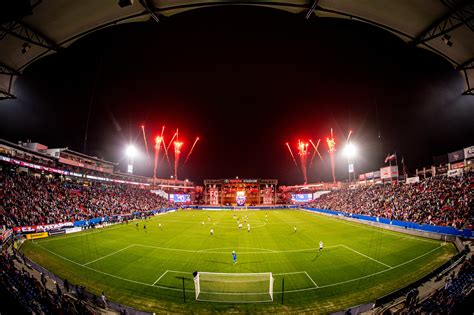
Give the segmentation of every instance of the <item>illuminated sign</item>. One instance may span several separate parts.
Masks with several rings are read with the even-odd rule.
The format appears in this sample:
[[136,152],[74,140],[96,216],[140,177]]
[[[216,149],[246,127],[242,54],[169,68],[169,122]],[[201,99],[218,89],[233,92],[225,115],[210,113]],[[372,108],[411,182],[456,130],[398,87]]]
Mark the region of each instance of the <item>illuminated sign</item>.
[[171,202],[178,203],[190,203],[191,201],[191,195],[187,194],[169,194],[169,199]]
[[311,194],[292,194],[291,197],[292,202],[299,203],[305,203],[310,201],[313,199],[313,195]]

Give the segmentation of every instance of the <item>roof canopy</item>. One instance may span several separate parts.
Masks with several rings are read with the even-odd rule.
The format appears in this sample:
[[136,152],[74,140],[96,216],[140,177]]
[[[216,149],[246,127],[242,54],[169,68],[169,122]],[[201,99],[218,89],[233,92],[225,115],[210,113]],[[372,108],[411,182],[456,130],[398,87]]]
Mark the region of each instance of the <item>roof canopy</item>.
[[376,0],[336,0],[256,0],[252,1],[214,0],[201,1],[193,0],[137,0],[131,5],[121,8],[116,0],[83,0],[79,1],[61,0],[38,1],[33,6],[32,14],[19,20],[3,23],[0,27],[0,99],[14,98],[14,81],[28,65],[40,58],[65,48],[79,38],[97,30],[122,23],[151,20],[159,23],[160,18],[203,7],[238,5],[258,6],[274,8],[301,15],[301,18],[328,17],[356,20],[374,25],[395,34],[408,43],[433,51],[451,62],[454,68],[460,71],[465,80],[463,95],[474,95],[474,2],[470,0]]

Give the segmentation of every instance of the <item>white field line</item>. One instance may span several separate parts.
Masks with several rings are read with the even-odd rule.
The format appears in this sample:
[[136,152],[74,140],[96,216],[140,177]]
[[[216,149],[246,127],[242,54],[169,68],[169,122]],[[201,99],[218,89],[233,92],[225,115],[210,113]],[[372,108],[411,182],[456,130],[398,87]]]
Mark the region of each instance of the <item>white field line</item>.
[[[205,292],[201,291],[200,294],[205,293],[203,294],[218,295],[228,295],[232,296],[239,295],[269,295],[269,292],[243,292],[239,293],[233,292]],[[286,290],[285,292],[287,292]]]
[[243,247],[234,248],[230,247],[226,247],[228,248],[213,248],[200,250],[199,252],[207,253],[207,252],[215,250],[228,250],[243,249],[260,250],[271,252],[277,252],[277,251],[269,249],[261,248]]
[[305,273],[305,271],[296,271],[298,272],[294,272],[278,273],[273,273],[274,276],[285,275],[300,274]]
[[399,231],[386,230],[380,227],[369,225],[364,224],[346,220],[345,219],[341,219],[336,216],[331,215],[327,215],[323,213],[318,213],[318,212],[301,209],[298,210],[313,214],[317,216],[323,216],[323,218],[328,218],[328,219],[344,223],[353,226],[388,235],[395,237],[399,237],[419,241],[427,242],[433,244],[439,244],[437,240],[426,239],[422,237],[411,237],[406,235]]
[[[202,225],[202,221],[197,221],[175,220],[160,220],[156,219],[158,220],[154,220],[152,221],[157,221],[157,223],[185,223],[194,224],[198,224]],[[207,223],[209,222],[204,222]]]
[[152,285],[154,286],[158,281],[159,283],[159,279],[160,281],[168,272],[168,270],[166,270]]
[[[111,226],[108,226],[104,228],[99,230],[86,233],[83,231],[75,233],[74,234],[74,235],[62,237],[56,237],[48,239],[42,240],[41,239],[41,243],[46,243],[54,241],[67,239],[71,238],[80,237],[86,236],[106,231],[108,231],[122,227],[127,226],[121,223],[116,223]],[[160,214],[157,215],[162,216],[166,214],[172,213],[175,211],[170,211]],[[133,222],[138,220],[133,220],[129,222]],[[155,218],[154,216],[152,219]]]
[[198,298],[195,300],[199,301],[208,302],[212,302],[229,303],[234,304],[255,303],[269,303],[274,301],[272,300],[267,300],[249,301],[232,301],[218,300],[204,299]]
[[[288,293],[292,293],[313,290],[320,289],[328,287],[336,286],[360,280],[384,273],[388,271],[392,270],[405,265],[423,257],[443,247],[443,244],[419,256],[402,263],[391,268],[392,269],[387,269],[367,275],[345,281],[330,284],[321,286],[302,289],[290,290],[284,291]],[[167,287],[156,285],[146,283],[125,278],[111,274],[86,266],[67,258],[48,249],[39,244],[35,244],[38,246],[54,255],[72,263],[79,266],[101,274],[105,275],[125,281],[133,283],[140,284],[146,286],[169,290],[182,292],[182,289]],[[184,290],[187,292],[195,292],[195,290]],[[283,292],[275,292],[274,293],[280,294]]]
[[[164,250],[183,252],[197,253],[218,254],[230,254],[229,250],[224,252],[222,251],[213,251],[213,248],[204,250],[197,250],[181,249],[162,247],[136,243],[132,245]],[[286,253],[301,252],[312,251],[316,252],[319,248],[294,249],[296,250],[284,250],[278,251],[269,249],[261,248],[258,249],[262,251],[246,252],[239,252],[238,255],[249,254],[267,254]],[[332,248],[344,246],[339,244],[340,245],[326,246],[324,248]],[[237,250],[240,248],[238,247],[234,248],[228,248],[233,250]],[[222,248],[216,248],[219,249],[224,249]]]
[[[423,257],[443,247],[444,246],[439,246],[427,252],[426,253],[414,258],[395,266],[389,269],[387,269],[367,275],[352,279],[345,281],[329,284],[320,286],[317,288],[310,288],[300,289],[285,291],[285,292],[289,293],[306,291],[316,289],[320,289],[328,287],[337,286],[339,285],[357,281],[367,278],[390,271],[397,268],[405,265]],[[278,292],[276,293],[280,293],[282,292]]]
[[305,270],[304,272],[308,278],[309,278],[316,288],[318,287],[318,286],[314,280],[310,276]]
[[345,245],[340,245],[343,247],[353,252],[358,254],[371,260],[387,267],[391,269],[393,267],[380,261],[373,258],[360,252],[349,247]]
[[194,274],[191,272],[180,271],[172,270],[166,270],[171,273],[175,273],[190,274]]
[[41,243],[46,243],[54,241],[67,239],[79,237],[86,237],[90,235],[112,230],[122,227],[124,226],[120,224],[115,224],[112,226],[106,227],[97,231],[85,232],[89,230],[87,230],[74,233],[73,234],[73,235],[61,237],[57,237],[41,240],[40,244]]
[[[37,244],[38,246],[54,255],[72,263],[79,266],[98,273],[118,279],[125,281],[142,285],[152,287],[182,292],[182,289],[167,287],[155,285],[134,280],[118,276],[105,272],[92,268],[88,266],[85,266],[77,262],[67,258],[48,249],[44,247],[39,244]],[[186,292],[196,292],[193,290],[186,290]]]
[[101,260],[116,254],[125,250],[135,245],[133,244],[130,245],[126,247],[116,251],[104,256],[98,258],[89,262],[82,264],[85,266],[90,264]]
[[[269,276],[270,272],[251,273],[227,273],[209,272],[198,272],[201,274],[209,274],[216,275],[235,276],[246,276],[261,275],[265,275]],[[240,281],[243,282],[252,282],[250,281]],[[263,280],[259,280],[257,281],[261,281]],[[224,282],[226,281],[221,281]],[[231,282],[230,280],[229,282]]]

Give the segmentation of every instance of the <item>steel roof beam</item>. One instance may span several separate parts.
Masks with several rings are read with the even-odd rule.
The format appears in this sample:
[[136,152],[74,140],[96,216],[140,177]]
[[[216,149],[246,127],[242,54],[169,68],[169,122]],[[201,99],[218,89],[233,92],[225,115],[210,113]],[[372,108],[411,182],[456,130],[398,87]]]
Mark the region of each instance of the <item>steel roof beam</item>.
[[20,75],[20,72],[0,62],[0,74],[13,75]]
[[8,92],[1,90],[0,91],[0,100],[12,99],[16,99],[16,97],[12,94]]
[[150,16],[155,22],[159,23],[160,21],[159,17],[155,13],[156,9],[153,4],[150,0],[139,0],[140,3],[150,15]]
[[12,21],[0,25],[0,31],[2,32],[0,36],[2,38],[6,36],[6,34],[16,37],[28,43],[35,45],[40,46],[47,49],[56,51],[61,48],[53,41],[43,34],[24,23],[19,21]]
[[415,45],[426,43],[426,42],[443,35],[460,27],[464,25],[468,26],[472,31],[474,28],[474,2],[470,1],[463,1],[458,7],[451,9],[449,13],[441,17],[434,22],[417,36],[412,42]]
[[308,11],[305,16],[306,17],[304,18],[308,20],[315,11],[317,7],[320,0],[314,0],[312,5],[310,9]]
[[469,95],[474,96],[474,88],[470,88],[472,89],[469,89],[465,91],[464,91],[462,95]]
[[474,57],[470,59],[463,63],[458,67],[457,66],[457,70],[467,70],[474,69]]

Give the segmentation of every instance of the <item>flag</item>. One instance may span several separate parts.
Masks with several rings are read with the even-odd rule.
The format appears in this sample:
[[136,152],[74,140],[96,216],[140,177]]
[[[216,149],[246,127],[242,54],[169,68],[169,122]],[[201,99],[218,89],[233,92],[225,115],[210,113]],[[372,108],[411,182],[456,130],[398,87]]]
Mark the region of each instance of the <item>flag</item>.
[[407,176],[408,174],[408,169],[405,164],[404,162],[404,158],[403,155],[401,161],[402,165],[403,175]]
[[396,153],[390,155],[389,153],[385,159],[385,163],[388,163],[390,161],[396,160]]

